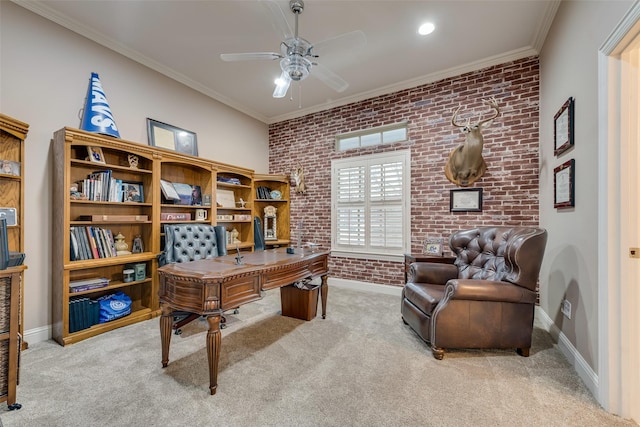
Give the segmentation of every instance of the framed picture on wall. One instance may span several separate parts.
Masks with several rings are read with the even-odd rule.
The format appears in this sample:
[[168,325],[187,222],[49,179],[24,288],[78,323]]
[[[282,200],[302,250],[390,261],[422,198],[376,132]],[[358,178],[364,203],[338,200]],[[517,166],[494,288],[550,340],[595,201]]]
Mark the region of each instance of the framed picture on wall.
[[482,212],[482,188],[475,188],[473,189],[462,189],[450,190],[450,212]]
[[570,97],[563,105],[554,117],[554,155],[558,156],[560,154],[564,152],[574,145],[574,98]]
[[575,160],[571,159],[554,169],[554,208],[560,208],[575,207],[575,187],[574,183],[575,175]]

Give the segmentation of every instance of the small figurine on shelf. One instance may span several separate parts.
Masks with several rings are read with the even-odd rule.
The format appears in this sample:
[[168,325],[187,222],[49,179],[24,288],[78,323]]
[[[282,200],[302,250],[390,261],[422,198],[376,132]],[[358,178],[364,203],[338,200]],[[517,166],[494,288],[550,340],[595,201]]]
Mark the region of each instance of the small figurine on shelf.
[[134,239],[133,241],[131,253],[140,253],[144,252],[142,239],[140,235],[137,235]]
[[133,154],[128,154],[128,161],[130,168],[135,169],[139,168],[138,167],[139,159],[137,155]]
[[231,239],[233,244],[238,244],[242,242],[238,239],[239,234],[238,230],[235,228],[233,228],[231,232]]
[[115,237],[115,244],[116,252],[117,256],[124,255],[128,255],[132,253],[128,250],[128,244],[124,241],[125,237],[120,233],[118,233]]

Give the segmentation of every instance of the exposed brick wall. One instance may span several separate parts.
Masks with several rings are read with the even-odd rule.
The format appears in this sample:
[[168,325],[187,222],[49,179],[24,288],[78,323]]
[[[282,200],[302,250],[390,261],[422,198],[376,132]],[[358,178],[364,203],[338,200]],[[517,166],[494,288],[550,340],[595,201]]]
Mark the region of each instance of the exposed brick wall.
[[[303,241],[315,240],[325,249],[330,248],[331,237],[330,201],[331,159],[341,158],[409,148],[411,152],[411,228],[412,252],[421,253],[423,240],[428,237],[448,238],[452,231],[479,225],[539,225],[538,201],[539,147],[538,121],[539,107],[539,65],[537,57],[530,57],[390,94],[270,125],[269,130],[270,173],[289,174],[298,162],[304,167],[307,192],[303,195],[291,192],[291,235],[295,242],[297,222],[304,220]],[[465,140],[459,129],[451,125],[452,112],[461,104],[460,119],[471,117],[472,122],[492,111],[481,100],[492,96],[496,98],[502,113],[483,134],[485,140],[483,155],[488,166],[487,173],[471,187],[483,189],[483,211],[479,213],[453,213],[449,211],[449,190],[458,188],[445,178],[444,169],[449,153]],[[399,286],[403,284],[403,263],[332,257],[330,263],[332,277]],[[335,152],[335,134],[401,122],[408,121],[408,141],[378,147]]]

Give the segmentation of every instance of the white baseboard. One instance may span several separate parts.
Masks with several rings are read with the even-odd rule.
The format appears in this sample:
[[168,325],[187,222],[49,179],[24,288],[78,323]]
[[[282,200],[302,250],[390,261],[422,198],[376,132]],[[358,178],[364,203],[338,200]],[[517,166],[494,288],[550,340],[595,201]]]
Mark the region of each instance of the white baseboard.
[[393,286],[352,280],[328,277],[328,285],[343,288],[361,291],[373,292],[397,296],[400,298],[402,290],[402,286]]
[[541,322],[544,329],[548,331],[556,343],[559,349],[575,370],[587,387],[591,392],[593,396],[599,396],[599,381],[598,376],[588,364],[569,340],[559,329],[553,322],[551,318],[538,306],[536,309],[536,318]]
[[51,325],[45,326],[24,331],[24,336],[23,338],[27,343],[32,344],[45,341],[51,339]]

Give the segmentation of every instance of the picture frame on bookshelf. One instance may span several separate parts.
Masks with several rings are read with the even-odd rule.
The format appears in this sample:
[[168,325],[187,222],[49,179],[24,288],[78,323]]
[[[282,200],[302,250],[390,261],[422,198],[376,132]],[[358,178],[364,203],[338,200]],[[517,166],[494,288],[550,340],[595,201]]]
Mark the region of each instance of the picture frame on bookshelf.
[[443,238],[428,238],[424,240],[422,254],[442,256],[443,254]]
[[0,159],[0,173],[13,176],[20,176],[20,163],[15,161],[7,160]]
[[106,164],[106,163],[103,152],[101,147],[91,146],[87,146],[88,156],[90,161],[95,163]]
[[203,204],[203,199],[202,194],[201,187],[197,185],[193,185],[192,188],[192,195],[191,204],[197,206],[202,206]]
[[231,190],[226,190],[218,189],[216,192],[216,202],[219,207],[234,208],[236,207],[235,197],[235,193]]
[[2,218],[6,219],[6,225],[9,226],[16,226],[18,225],[17,218],[17,212],[16,208],[8,207],[0,207],[0,218]]
[[179,200],[175,200],[175,204],[184,205],[192,205],[193,195],[193,187],[189,184],[183,183],[179,183],[173,182],[173,186],[179,197]]
[[122,181],[123,191],[123,202],[137,202],[141,203],[144,202],[144,191],[143,182]]
[[168,149],[185,154],[194,156],[198,156],[197,141],[197,135],[193,132],[149,118],[147,118],[147,123],[148,141],[149,145]]

